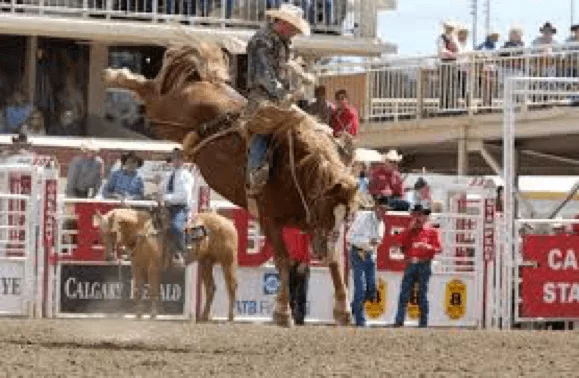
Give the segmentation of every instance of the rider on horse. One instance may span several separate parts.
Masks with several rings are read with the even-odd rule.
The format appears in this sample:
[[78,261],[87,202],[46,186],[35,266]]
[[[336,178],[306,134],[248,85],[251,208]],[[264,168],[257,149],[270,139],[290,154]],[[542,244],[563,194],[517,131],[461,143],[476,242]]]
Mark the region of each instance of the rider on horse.
[[170,160],[173,166],[173,170],[162,183],[159,204],[161,206],[166,206],[170,212],[171,222],[170,228],[172,239],[172,249],[175,255],[174,262],[176,266],[185,266],[184,261],[183,254],[186,253],[186,243],[185,228],[189,218],[190,210],[190,205],[192,201],[192,193],[194,182],[193,176],[183,165],[183,153],[180,149],[176,148],[172,152]]
[[[280,8],[267,11],[266,15],[272,18],[274,22],[269,22],[252,37],[247,46],[248,64],[248,104],[244,112],[243,118],[248,119],[252,117],[261,105],[268,102],[279,106],[292,98],[289,73],[286,66],[290,59],[290,47],[291,39],[298,34],[309,35],[310,31],[308,23],[303,18],[303,9],[289,4],[282,4]],[[247,172],[247,193],[251,199],[259,194],[267,182],[269,175],[269,167],[266,156],[271,140],[271,135],[259,134],[253,134],[250,141]]]

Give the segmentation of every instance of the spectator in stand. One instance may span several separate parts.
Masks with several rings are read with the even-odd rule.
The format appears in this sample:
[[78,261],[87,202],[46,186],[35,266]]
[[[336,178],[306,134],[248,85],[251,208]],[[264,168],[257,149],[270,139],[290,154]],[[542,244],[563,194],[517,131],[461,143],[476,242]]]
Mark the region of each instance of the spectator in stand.
[[384,220],[385,211],[379,203],[372,201],[369,196],[363,196],[360,206],[360,210],[355,213],[353,222],[346,235],[346,240],[349,246],[351,267],[353,278],[354,292],[351,306],[355,321],[356,326],[363,327],[366,325],[366,318],[363,304],[366,301],[375,301],[377,293],[376,286],[376,252],[378,247],[382,242],[384,234]]
[[359,125],[359,119],[357,110],[349,104],[349,98],[346,89],[341,89],[335,92],[335,101],[336,99],[335,109],[332,113],[330,122],[330,126],[334,131],[334,136],[337,137],[343,132],[347,132],[353,136],[357,136]]
[[390,150],[384,157],[384,162],[374,167],[372,171],[368,191],[379,204],[386,205],[393,211],[408,211],[410,204],[403,199],[404,191],[402,179],[398,167],[398,163],[402,160],[402,156],[395,150]]
[[173,239],[174,266],[181,267],[185,267],[185,261],[183,255],[186,251],[185,227],[188,221],[191,210],[194,183],[194,179],[192,173],[184,166],[183,151],[175,147],[171,155],[171,162],[174,168],[161,185],[162,190],[160,194],[160,205],[165,206],[169,209],[171,217],[171,231]]
[[499,33],[495,31],[493,31],[488,34],[483,43],[479,45],[476,49],[480,51],[493,51],[497,49],[497,44],[500,37]]
[[441,241],[439,232],[428,223],[428,218],[431,212],[429,209],[423,208],[421,204],[416,204],[412,209],[411,215],[412,219],[408,228],[400,234],[395,236],[394,245],[400,246],[404,254],[407,265],[405,269],[401,285],[397,312],[395,320],[395,326],[399,327],[403,326],[406,314],[407,305],[414,284],[418,281],[418,303],[420,311],[419,327],[423,328],[427,327],[429,310],[428,303],[428,286],[431,273],[431,264],[432,260],[436,254],[441,252]]
[[137,170],[139,168],[143,165],[143,160],[132,152],[121,155],[121,168],[112,172],[107,183],[106,184],[103,189],[103,197],[109,199],[134,200],[139,200],[143,199],[144,193],[144,182]]
[[290,259],[289,284],[290,306],[292,313],[293,320],[296,325],[304,325],[307,308],[307,294],[310,272],[309,240],[306,235],[300,232],[300,244],[289,249]]
[[557,43],[554,37],[557,32],[557,30],[550,22],[546,22],[540,29],[541,35],[539,36],[533,41],[532,45],[535,46],[551,45]]
[[441,110],[454,109],[457,103],[457,68],[455,64],[459,50],[459,46],[454,34],[455,28],[455,24],[446,20],[443,24],[444,32],[437,38],[437,52],[440,59],[439,72],[440,94],[440,101],[439,106]]
[[468,73],[470,69],[470,56],[468,55],[472,50],[468,41],[468,28],[464,26],[459,26],[457,29],[457,36],[458,52],[459,56],[457,57],[458,69],[458,77],[459,93],[462,98],[466,101],[468,98],[467,94],[468,92]]
[[46,132],[43,113],[38,110],[34,110],[29,118],[22,127],[21,131],[28,135],[37,136],[42,135],[46,135]]
[[4,109],[3,116],[3,127],[0,133],[7,134],[18,134],[24,124],[29,118],[33,110],[32,104],[26,100],[26,97],[22,91],[17,90],[8,101],[7,105]]
[[82,144],[81,148],[82,154],[74,157],[68,166],[67,179],[66,196],[74,198],[93,198],[98,192],[101,186],[104,173],[104,164],[102,159],[98,156],[99,148],[90,141]]
[[333,106],[330,101],[327,100],[326,87],[322,85],[315,87],[314,94],[315,98],[313,102],[307,106],[306,111],[311,115],[318,118],[320,122],[321,122],[329,126],[330,122],[330,117],[333,111]]
[[570,27],[570,29],[571,35],[566,39],[565,43],[568,44],[575,44],[578,46],[571,47],[567,47],[566,50],[569,51],[575,51],[579,50],[579,24],[575,24]]
[[[503,48],[507,49],[508,48],[524,48],[524,43],[522,39],[523,30],[519,27],[515,26],[509,30],[508,39],[504,44]],[[509,53],[502,53],[501,56],[510,55],[519,55],[523,53],[522,50],[521,52]]]

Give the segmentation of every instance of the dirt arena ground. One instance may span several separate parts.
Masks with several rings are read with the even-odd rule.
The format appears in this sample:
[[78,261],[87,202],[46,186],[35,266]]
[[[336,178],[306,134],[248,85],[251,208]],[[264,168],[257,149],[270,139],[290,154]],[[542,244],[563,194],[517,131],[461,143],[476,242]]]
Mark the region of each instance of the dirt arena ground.
[[55,376],[166,377],[235,376],[241,377],[264,376],[284,377],[419,376],[423,377],[486,376],[578,377],[579,373],[579,332],[527,331],[500,332],[459,330],[379,329],[361,329],[314,326],[286,329],[268,325],[236,324],[199,324],[184,322],[117,320],[22,320],[0,319],[1,376]]

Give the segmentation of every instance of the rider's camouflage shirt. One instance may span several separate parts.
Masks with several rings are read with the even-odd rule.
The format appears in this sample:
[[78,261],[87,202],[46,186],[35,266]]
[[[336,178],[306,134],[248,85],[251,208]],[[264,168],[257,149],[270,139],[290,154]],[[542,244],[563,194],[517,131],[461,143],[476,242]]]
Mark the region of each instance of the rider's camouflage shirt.
[[283,67],[288,61],[290,57],[290,42],[282,39],[273,29],[271,24],[267,24],[254,35],[249,42],[247,47],[248,63],[248,73],[247,77],[248,89],[250,91],[257,89],[264,90],[272,100],[276,101],[282,99],[288,92],[290,88],[289,80],[287,70]]

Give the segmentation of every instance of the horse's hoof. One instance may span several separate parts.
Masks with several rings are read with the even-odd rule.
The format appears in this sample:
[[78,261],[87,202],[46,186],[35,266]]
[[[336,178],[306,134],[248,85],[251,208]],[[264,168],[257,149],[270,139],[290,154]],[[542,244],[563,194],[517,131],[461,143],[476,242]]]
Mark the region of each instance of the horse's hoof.
[[282,313],[275,311],[274,310],[273,316],[273,320],[276,325],[284,327],[289,327],[293,326],[291,317],[289,313]]
[[334,310],[333,314],[335,322],[340,326],[346,326],[351,324],[351,313],[347,311],[342,311]]

